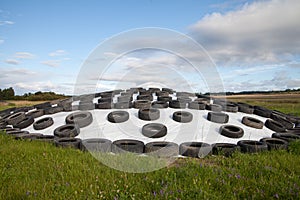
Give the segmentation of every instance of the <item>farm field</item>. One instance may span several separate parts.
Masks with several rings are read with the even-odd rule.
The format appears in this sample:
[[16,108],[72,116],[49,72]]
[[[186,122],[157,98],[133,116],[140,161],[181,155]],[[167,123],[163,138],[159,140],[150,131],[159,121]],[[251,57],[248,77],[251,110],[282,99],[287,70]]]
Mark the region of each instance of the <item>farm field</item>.
[[[6,135],[0,133],[0,199],[264,199],[299,199],[300,185],[300,142],[292,143],[289,151],[274,151],[255,154],[249,154],[235,153],[232,157],[214,156],[208,156],[202,159],[178,159],[169,166],[157,171],[141,174],[121,172],[105,166],[88,153],[77,150],[56,148],[53,144],[34,141],[17,141]],[[300,116],[300,103],[299,96],[276,96],[262,95],[256,96],[229,96],[230,101],[243,102],[255,105],[259,105]],[[32,102],[13,102],[19,106],[27,105]],[[131,162],[143,162],[143,157]],[[137,159],[136,157],[132,158],[128,155],[127,159]]]

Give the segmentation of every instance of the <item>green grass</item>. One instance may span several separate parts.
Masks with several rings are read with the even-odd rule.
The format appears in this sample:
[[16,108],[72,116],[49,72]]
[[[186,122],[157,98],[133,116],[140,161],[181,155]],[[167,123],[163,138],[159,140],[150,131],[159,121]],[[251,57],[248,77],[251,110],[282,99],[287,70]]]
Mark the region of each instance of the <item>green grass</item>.
[[49,143],[42,143],[34,141],[17,141],[4,134],[0,134],[0,152],[1,156],[0,169],[0,199],[7,199],[271,199],[299,199],[300,185],[300,143],[293,144],[291,152],[278,151],[255,154],[244,154],[238,153],[230,158],[209,156],[203,159],[179,159],[169,167],[147,173],[128,173],[115,170],[102,164],[88,153],[82,152],[78,150],[57,148]]

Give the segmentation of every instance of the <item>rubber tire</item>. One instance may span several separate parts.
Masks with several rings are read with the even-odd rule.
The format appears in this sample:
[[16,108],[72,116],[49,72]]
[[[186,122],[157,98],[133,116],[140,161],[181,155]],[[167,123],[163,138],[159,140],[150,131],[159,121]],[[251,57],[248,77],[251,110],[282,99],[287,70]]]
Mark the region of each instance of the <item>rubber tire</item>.
[[132,102],[118,102],[114,104],[114,108],[117,109],[128,109],[132,108],[133,105]]
[[189,109],[200,110],[204,110],[206,106],[206,104],[200,101],[192,101],[194,102],[190,102],[189,101],[188,106]]
[[51,107],[51,103],[49,102],[44,102],[46,103],[42,103],[40,104],[34,105],[34,108],[39,109],[43,109]]
[[31,133],[27,134],[23,134],[15,135],[15,139],[18,140],[34,140],[39,137],[43,135],[44,134],[38,133]]
[[229,120],[229,116],[227,114],[219,112],[209,112],[207,116],[207,120],[212,121],[210,122],[221,123],[227,123]]
[[263,138],[259,141],[264,142],[268,145],[268,150],[281,150],[279,149],[287,150],[288,148],[288,142],[285,140],[284,140],[277,138]]
[[44,111],[45,115],[50,115],[58,113],[63,111],[63,108],[59,106],[55,106],[57,107],[53,107],[45,108]]
[[164,137],[167,133],[167,127],[165,125],[158,123],[151,123],[144,125],[142,128],[142,133],[145,137],[152,138],[159,138]]
[[212,154],[215,155],[221,155],[227,157],[233,156],[231,155],[236,152],[240,152],[241,151],[239,146],[235,144],[227,143],[214,143],[216,144],[212,144]]
[[147,155],[157,157],[166,157],[164,158],[178,156],[179,154],[179,148],[178,144],[172,142],[160,141],[162,142],[159,141],[155,142],[151,142],[145,145],[145,153],[147,153]]
[[[113,103],[111,102],[100,102],[102,103],[95,104],[95,109],[112,109],[113,107]],[[91,110],[93,109],[88,109]]]
[[157,99],[159,101],[163,101],[168,102],[172,101],[172,97],[168,96],[158,96]]
[[53,135],[41,135],[43,136],[38,136],[36,139],[37,141],[44,142],[54,143],[55,136]]
[[236,104],[230,103],[228,103],[223,106],[223,110],[227,112],[231,112],[235,113],[238,112],[238,106]]
[[112,143],[111,148],[113,153],[124,153],[129,152],[133,153],[142,154],[144,151],[144,146],[145,146],[143,142],[142,141],[127,139],[123,139],[121,140],[117,140]]
[[106,97],[108,98],[102,98],[98,99],[98,103],[109,102],[107,103],[112,103],[113,101],[114,100],[110,97]]
[[186,107],[187,102],[186,104],[186,102],[182,102],[177,100],[172,100],[169,102],[169,106],[170,108],[181,109],[185,109]]
[[42,109],[36,109],[38,110],[34,110],[27,113],[26,116],[29,116],[33,118],[37,118],[43,116],[45,113],[46,112]]
[[241,112],[248,114],[253,114],[254,110],[253,106],[250,105],[245,103],[239,102],[237,104],[238,107],[238,111]]
[[272,138],[276,138],[284,140],[290,143],[291,142],[295,141],[296,140],[300,140],[300,136],[292,133],[273,133],[272,136]]
[[74,137],[68,138],[64,137],[66,138],[56,138],[54,141],[55,145],[58,147],[68,148],[81,149],[81,139],[77,138],[72,138]]
[[267,118],[270,118],[272,111],[263,107],[257,106],[254,107],[254,111],[253,113],[259,116]]
[[207,104],[206,106],[206,110],[211,110],[213,112],[221,112],[223,110],[221,105],[215,104]]
[[164,108],[168,108],[168,103],[165,101],[154,101],[152,104],[152,108],[163,109]]
[[179,147],[179,154],[183,156],[191,157],[196,158],[202,158],[206,156],[211,154],[212,149],[211,145],[206,143],[200,142],[183,142],[185,143],[181,143]]
[[66,122],[66,124],[76,124],[81,128],[88,126],[93,122],[93,117],[91,113],[89,112],[84,112],[80,111],[82,112],[76,112],[68,115],[65,120]]
[[272,113],[270,117],[272,119],[275,121],[279,122],[280,123],[287,129],[292,129],[294,126],[294,124],[286,119],[284,116],[282,116]]
[[153,97],[151,93],[150,95],[139,95],[137,96],[137,100],[144,100],[153,101]]
[[219,130],[220,134],[226,137],[233,138],[239,138],[243,137],[244,133],[244,130],[241,128],[237,126],[231,125],[224,125],[222,126],[221,126]]
[[111,149],[112,141],[108,140],[109,139],[95,138],[92,138],[88,139],[82,140],[82,143],[81,150],[85,151],[96,152],[100,152],[107,153],[111,152]]
[[137,109],[146,108],[150,108],[151,106],[151,101],[143,100],[136,100],[135,102],[134,100],[133,107]]
[[242,119],[242,123],[247,126],[258,129],[262,129],[264,125],[265,124],[261,121],[255,118],[244,116]]
[[267,119],[265,123],[265,126],[271,130],[275,131],[276,132],[285,132],[286,130],[286,128],[280,123],[276,121],[269,119]]
[[112,123],[122,123],[128,120],[129,118],[129,113],[126,111],[112,111],[114,112],[110,112],[107,116],[107,120]]
[[40,130],[45,129],[53,125],[54,123],[53,118],[49,117],[45,117],[45,118],[40,119],[33,124],[33,128],[36,130]]
[[184,123],[188,123],[192,121],[193,119],[193,115],[191,113],[184,111],[176,111],[178,112],[174,112],[172,117],[174,121]]
[[34,123],[34,118],[33,118],[29,116],[26,117],[21,121],[17,123],[14,125],[13,126],[14,128],[18,128],[23,129],[28,127],[32,124]]
[[28,131],[18,130],[10,131],[12,130],[8,131],[6,131],[6,134],[12,136],[16,136],[20,134],[29,134],[29,132]]
[[66,124],[68,125],[63,125],[59,127],[54,130],[54,136],[61,138],[65,138],[74,137],[78,136],[80,132],[80,128],[75,124]]
[[118,102],[129,102],[133,100],[133,97],[130,95],[126,95],[122,96],[119,96],[117,99]]
[[10,125],[14,125],[18,123],[19,122],[20,122],[25,119],[26,115],[25,117],[25,112],[19,112],[15,113],[9,116],[5,119],[8,124]]
[[143,109],[139,109],[138,114],[139,119],[149,121],[155,120],[159,119],[160,115],[160,111],[158,109],[152,108],[141,108]]
[[94,101],[87,101],[89,102],[84,101],[80,101],[79,104],[79,105],[78,109],[82,111],[90,110],[94,110],[96,105],[92,102]]
[[268,148],[267,144],[262,142],[251,140],[242,140],[238,142],[237,145],[240,146],[241,150],[241,152],[246,153],[256,153],[266,151],[268,150]]

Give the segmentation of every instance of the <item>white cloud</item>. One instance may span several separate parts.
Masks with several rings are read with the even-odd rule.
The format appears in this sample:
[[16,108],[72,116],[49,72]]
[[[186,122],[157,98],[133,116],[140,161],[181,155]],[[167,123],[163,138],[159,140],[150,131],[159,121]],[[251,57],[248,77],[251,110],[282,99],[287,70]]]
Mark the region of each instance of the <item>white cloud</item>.
[[235,64],[242,65],[248,65],[260,63],[273,63],[283,61],[290,58],[286,55],[300,55],[300,1],[296,0],[273,0],[271,1],[260,1],[249,4],[245,4],[241,9],[228,12],[224,14],[218,13],[214,13],[207,15],[195,24],[190,27],[191,35],[201,44],[206,48],[214,60],[220,65],[231,65]]
[[11,25],[15,23],[12,21],[0,21],[0,26],[3,25]]
[[35,55],[28,52],[18,52],[17,53],[16,52],[14,56],[15,58],[24,59],[32,59],[36,56]]
[[63,56],[68,54],[69,53],[64,50],[58,49],[60,50],[57,50],[53,52],[49,53],[49,56],[53,57],[58,56]]
[[51,67],[59,67],[61,63],[61,61],[59,60],[45,60],[47,61],[43,61],[40,63]]
[[12,59],[7,59],[3,62],[9,63],[7,64],[18,65],[20,62],[18,60]]

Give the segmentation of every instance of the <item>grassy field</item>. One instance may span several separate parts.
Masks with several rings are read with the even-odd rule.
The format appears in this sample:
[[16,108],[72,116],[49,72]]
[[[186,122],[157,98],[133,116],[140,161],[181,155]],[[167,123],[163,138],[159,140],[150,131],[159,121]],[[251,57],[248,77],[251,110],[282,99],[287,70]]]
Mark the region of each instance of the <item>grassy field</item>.
[[26,100],[19,101],[13,100],[9,100],[5,102],[0,102],[0,111],[6,109],[16,107],[21,107],[30,106],[41,103],[46,102],[44,101],[24,101]]
[[[200,159],[179,159],[168,167],[153,172],[137,174],[118,171],[104,165],[88,153],[77,150],[56,148],[52,144],[33,141],[17,141],[0,132],[0,199],[300,199],[300,141],[290,145],[290,151],[275,151],[256,154],[248,154],[236,153],[232,157],[210,156]],[[246,102],[251,104],[265,106],[271,109],[276,109],[288,113],[300,114],[299,100],[295,98],[281,97],[244,97],[232,96],[229,100]],[[142,162],[134,159],[132,162]]]

